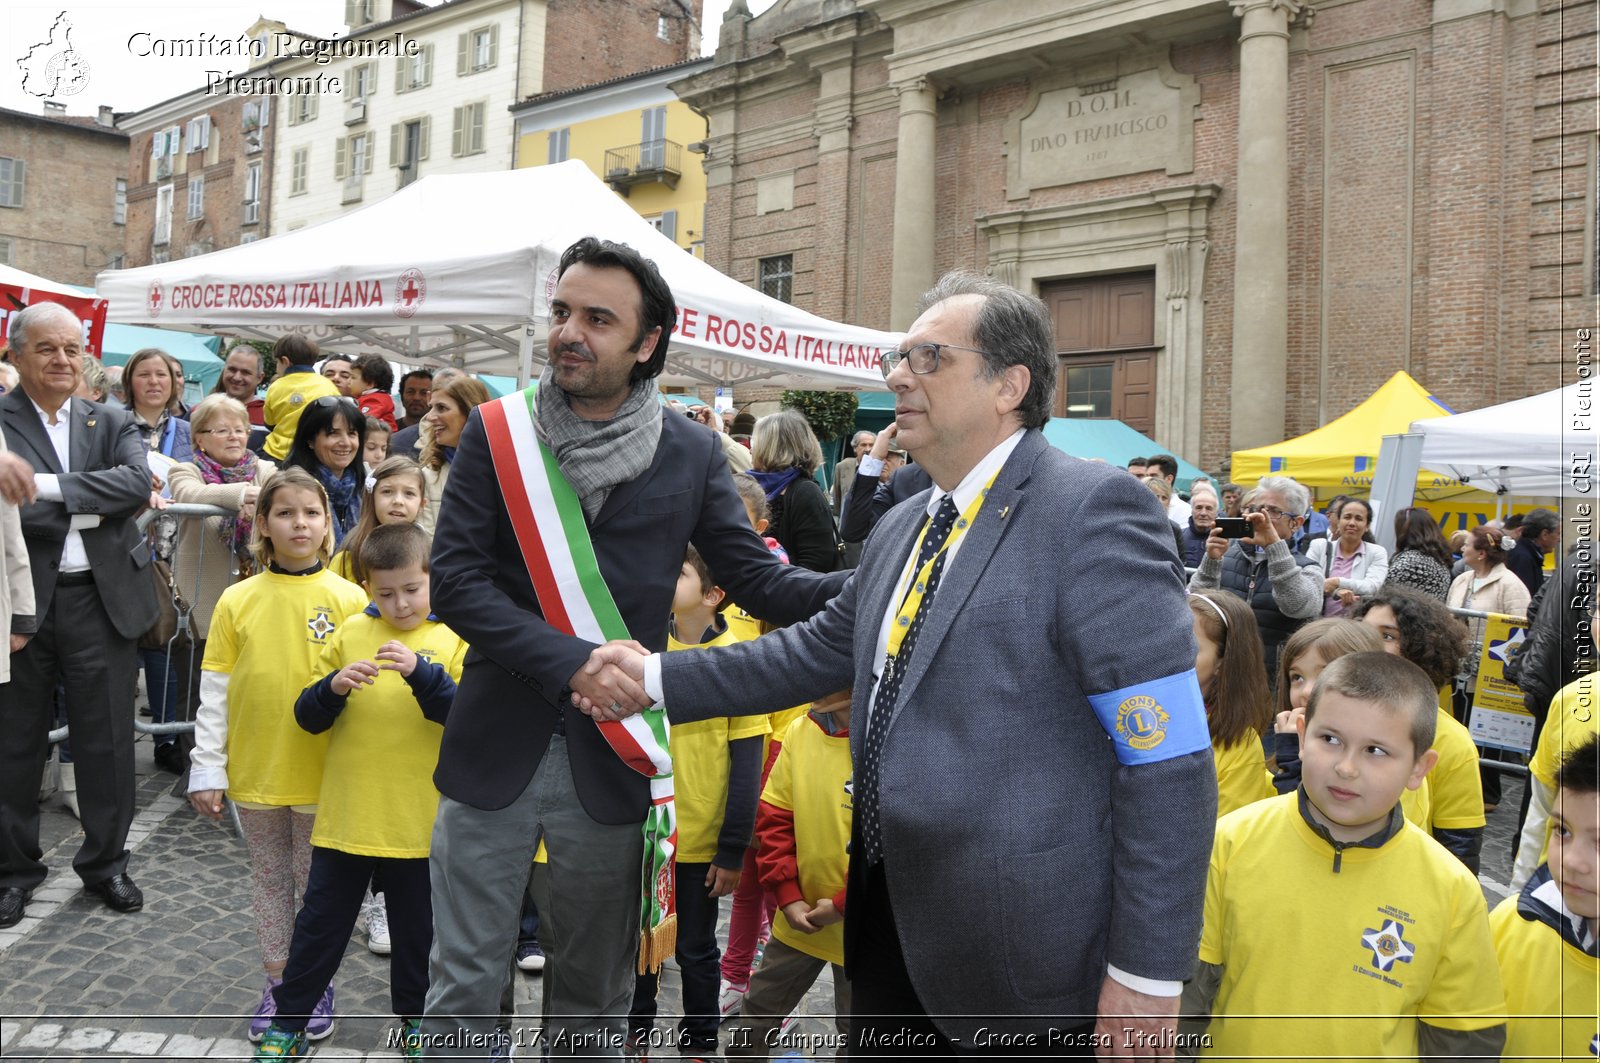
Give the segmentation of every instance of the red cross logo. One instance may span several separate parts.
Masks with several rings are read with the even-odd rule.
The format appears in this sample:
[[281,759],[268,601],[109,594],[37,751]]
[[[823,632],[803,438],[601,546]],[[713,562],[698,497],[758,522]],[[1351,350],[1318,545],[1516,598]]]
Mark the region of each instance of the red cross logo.
[[147,308],[150,316],[157,317],[161,311],[164,296],[163,287],[159,282],[153,282],[150,287],[147,298]]
[[424,276],[418,269],[412,268],[400,274],[395,291],[396,304],[394,310],[397,316],[408,319],[416,313],[425,299],[427,290]]

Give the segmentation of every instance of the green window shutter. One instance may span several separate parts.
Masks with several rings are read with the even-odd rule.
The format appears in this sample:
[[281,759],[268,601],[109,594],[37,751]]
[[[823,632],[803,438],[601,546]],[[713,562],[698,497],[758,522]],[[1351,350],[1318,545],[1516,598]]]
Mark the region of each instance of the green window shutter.
[[423,55],[422,86],[431,86],[433,64],[434,46],[431,42],[425,46],[423,50]]
[[497,23],[490,27],[489,48],[489,57],[488,66],[492,68],[497,65],[499,32],[500,27]]
[[429,159],[429,147],[431,139],[431,117],[425,116],[421,119],[419,139],[418,160],[423,161]]
[[458,107],[453,109],[452,150],[452,157],[458,157],[463,156],[464,108]]
[[334,173],[335,180],[343,180],[346,175],[346,141],[343,137],[336,139]]
[[486,107],[486,103],[478,103],[470,106],[470,120],[469,153],[478,153],[484,151],[484,123]]
[[471,36],[469,32],[458,35],[457,75],[462,77],[468,73],[470,66],[470,56]]
[[366,140],[364,154],[364,162],[363,173],[371,173],[373,168],[374,158],[376,151],[375,138],[370,134],[364,134]]
[[661,231],[667,238],[676,241],[676,236],[677,210],[667,210],[662,213]]
[[410,58],[403,55],[396,59],[394,89],[396,95],[408,91],[408,71],[410,63]]
[[390,126],[389,151],[389,165],[392,169],[400,164],[400,150],[401,124],[395,123]]

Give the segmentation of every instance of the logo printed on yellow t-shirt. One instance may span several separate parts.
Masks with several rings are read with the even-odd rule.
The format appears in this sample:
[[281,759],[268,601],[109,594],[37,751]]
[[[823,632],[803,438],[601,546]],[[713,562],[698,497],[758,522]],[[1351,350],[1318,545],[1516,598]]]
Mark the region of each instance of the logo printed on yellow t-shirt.
[[1411,963],[1415,953],[1414,947],[1403,939],[1404,927],[1393,919],[1385,921],[1379,929],[1367,928],[1362,938],[1363,946],[1372,950],[1372,965],[1380,971],[1389,971],[1396,962]]
[[1143,751],[1150,750],[1161,744],[1166,736],[1166,729],[1170,716],[1154,698],[1147,695],[1136,695],[1126,699],[1117,708],[1116,726],[1118,734],[1131,748]]
[[307,626],[311,633],[314,640],[318,642],[325,642],[328,636],[334,632],[337,626],[331,617],[332,607],[313,607],[313,615],[307,620]]

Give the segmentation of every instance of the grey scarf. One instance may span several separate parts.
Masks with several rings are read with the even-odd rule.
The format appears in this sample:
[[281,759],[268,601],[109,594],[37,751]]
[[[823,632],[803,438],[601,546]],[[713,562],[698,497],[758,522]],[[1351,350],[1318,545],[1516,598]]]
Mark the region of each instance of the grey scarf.
[[552,370],[547,365],[539,380],[535,424],[536,436],[553,451],[561,470],[578,495],[586,518],[592,522],[615,487],[633,480],[649,467],[657,448],[662,428],[663,410],[654,378],[635,382],[627,398],[612,419],[605,421],[584,420],[574,413],[564,392],[554,383]]

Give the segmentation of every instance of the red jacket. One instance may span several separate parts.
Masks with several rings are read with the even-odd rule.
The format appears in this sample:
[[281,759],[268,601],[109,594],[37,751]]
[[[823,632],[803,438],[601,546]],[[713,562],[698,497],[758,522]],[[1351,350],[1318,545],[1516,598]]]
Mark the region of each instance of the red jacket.
[[363,414],[380,419],[386,423],[392,432],[397,430],[394,399],[390,394],[370,389],[357,398],[357,403]]

